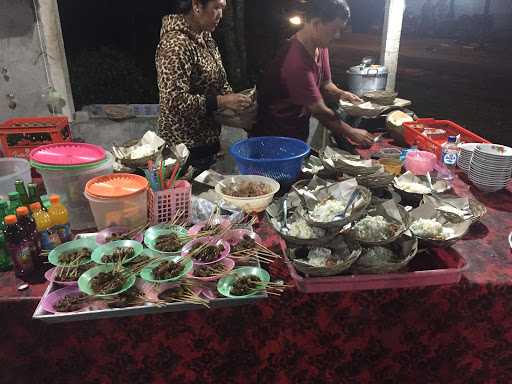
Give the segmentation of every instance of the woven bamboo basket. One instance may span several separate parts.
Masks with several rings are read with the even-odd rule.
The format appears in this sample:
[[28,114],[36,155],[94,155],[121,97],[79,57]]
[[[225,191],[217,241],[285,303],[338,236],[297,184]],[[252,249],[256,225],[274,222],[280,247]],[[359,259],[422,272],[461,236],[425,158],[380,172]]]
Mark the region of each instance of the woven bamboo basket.
[[304,218],[309,225],[332,231],[338,231],[348,224],[362,217],[366,213],[366,209],[369,205],[371,201],[372,194],[367,188],[362,186],[358,186],[357,189],[361,196],[362,202],[356,207],[358,208],[353,209],[349,216],[345,217],[343,220],[339,220],[331,222],[318,222],[311,219],[306,212],[303,216]]
[[362,185],[368,188],[383,188],[388,186],[392,184],[394,179],[394,176],[388,173],[384,172],[385,173],[379,173],[371,175],[364,176],[360,176],[356,177],[358,184]]
[[328,267],[320,267],[312,266],[305,262],[303,262],[296,258],[297,249],[287,249],[288,256],[295,268],[306,276],[317,277],[325,277],[339,275],[351,268],[352,266],[357,260],[361,254],[362,250],[361,246],[354,242],[347,241],[347,244],[352,252],[344,258],[341,263]]
[[381,262],[380,264],[370,265],[361,263],[362,259],[358,259],[351,268],[351,272],[358,274],[376,274],[396,272],[406,267],[411,260],[415,257],[418,251],[418,239],[406,236],[402,236],[392,244],[386,247],[398,252],[399,250],[401,258],[396,262]]
[[266,217],[267,221],[271,224],[272,228],[285,240],[287,244],[293,245],[308,246],[321,246],[331,241],[336,237],[338,233],[331,231],[327,231],[325,236],[320,238],[306,239],[290,236],[280,231],[280,229],[274,225],[269,214],[266,212]]
[[[392,243],[402,236],[408,229],[411,223],[411,219],[409,214],[403,206],[397,205],[398,210],[402,219],[402,223],[396,230],[392,236],[384,240],[376,241],[371,241],[358,237],[353,230],[349,231],[348,234],[353,240],[358,242],[365,246],[381,246],[386,245]],[[388,218],[385,218],[389,221],[392,221]]]

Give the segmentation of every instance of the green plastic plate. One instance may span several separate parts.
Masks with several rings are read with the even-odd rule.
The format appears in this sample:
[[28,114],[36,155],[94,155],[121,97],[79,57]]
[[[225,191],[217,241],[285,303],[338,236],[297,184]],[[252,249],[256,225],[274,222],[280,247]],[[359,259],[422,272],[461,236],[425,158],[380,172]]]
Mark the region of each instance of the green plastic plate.
[[184,277],[193,269],[193,263],[191,259],[186,263],[182,272],[177,276],[173,278],[162,280],[158,280],[154,277],[152,272],[153,268],[160,264],[163,261],[167,260],[177,262],[182,257],[172,256],[170,257],[162,258],[149,265],[141,271],[140,275],[143,280],[153,283],[167,283],[181,280]]
[[255,276],[259,278],[262,282],[270,282],[270,277],[269,273],[265,270],[261,268],[255,267],[242,267],[234,270],[224,277],[218,281],[217,285],[217,289],[220,294],[226,297],[233,298],[244,298],[254,296],[261,293],[263,291],[255,291],[249,294],[245,295],[233,295],[230,293],[233,286],[234,281],[238,278],[246,276]]
[[136,280],[135,275],[131,275],[121,289],[117,291],[107,294],[96,294],[91,288],[90,283],[93,278],[97,275],[102,272],[111,272],[115,265],[106,265],[101,265],[91,269],[83,273],[80,277],[78,281],[78,286],[81,292],[92,296],[105,297],[113,296],[124,292],[131,288],[134,284]]
[[[59,256],[65,253],[70,252],[84,248],[89,249],[92,253],[99,246],[94,239],[89,238],[85,238],[62,244],[52,250],[49,254],[48,259],[50,263],[56,266],[66,267],[70,266],[67,264],[63,264],[59,262]],[[89,263],[92,259],[85,259],[77,265],[81,265]]]
[[131,261],[137,257],[142,253],[144,248],[142,244],[136,241],[132,240],[119,240],[117,241],[111,242],[101,246],[95,249],[91,257],[94,262],[98,264],[115,264],[113,263],[106,263],[101,260],[104,255],[112,254],[115,248],[120,248],[129,247],[133,248],[135,252],[133,256],[124,260],[123,264],[127,263]]

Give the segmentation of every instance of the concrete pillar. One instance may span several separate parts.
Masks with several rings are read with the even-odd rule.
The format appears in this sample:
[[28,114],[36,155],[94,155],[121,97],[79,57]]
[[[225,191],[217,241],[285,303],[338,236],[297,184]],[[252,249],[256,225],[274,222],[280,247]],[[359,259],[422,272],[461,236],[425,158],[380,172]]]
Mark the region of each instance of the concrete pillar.
[[389,72],[386,90],[394,91],[395,90],[401,34],[404,14],[405,10],[405,0],[386,0],[386,7],[384,24],[381,48],[381,64],[386,66]]
[[61,28],[60,19],[57,0],[39,0],[39,18],[41,25],[41,31],[45,40],[47,55],[48,65],[51,79],[55,88],[64,99],[67,105],[63,108],[63,113],[72,119],[75,111],[71,88],[68,68]]

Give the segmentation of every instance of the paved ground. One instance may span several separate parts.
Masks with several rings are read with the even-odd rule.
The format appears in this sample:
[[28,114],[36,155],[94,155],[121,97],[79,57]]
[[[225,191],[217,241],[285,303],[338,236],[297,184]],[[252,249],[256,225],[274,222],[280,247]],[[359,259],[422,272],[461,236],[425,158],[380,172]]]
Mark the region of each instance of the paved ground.
[[[492,141],[512,145],[512,136],[508,128],[510,119],[508,112],[512,99],[510,95],[512,88],[512,50],[498,47],[490,47],[483,49],[460,45],[452,41],[428,39],[424,40],[408,40],[402,42],[399,62],[398,89],[400,96],[413,100],[413,108],[418,115],[452,120]],[[364,55],[372,55],[378,58],[380,49],[380,41],[378,36],[346,34],[341,42],[335,45],[331,50],[331,61],[334,79],[342,84],[346,83],[345,71],[349,66],[357,64]]]

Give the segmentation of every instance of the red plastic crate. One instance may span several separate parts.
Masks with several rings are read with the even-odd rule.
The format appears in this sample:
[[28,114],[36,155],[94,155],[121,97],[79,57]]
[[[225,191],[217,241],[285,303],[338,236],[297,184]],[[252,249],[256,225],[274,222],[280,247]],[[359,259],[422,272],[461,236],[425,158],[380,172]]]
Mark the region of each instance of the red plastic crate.
[[38,117],[16,118],[10,119],[0,124],[0,144],[5,157],[19,157],[28,159],[31,150],[39,146],[48,144],[64,142],[72,140],[68,119],[66,116],[50,116],[46,117]]
[[[474,143],[490,143],[487,140],[460,126],[452,121],[444,120],[437,120],[430,118],[425,118],[423,119],[419,119],[413,122],[407,122],[403,124],[404,130],[404,138],[407,144],[411,146],[415,145],[420,149],[434,153],[440,159],[442,152],[442,145],[447,142],[449,136],[456,136],[460,134],[461,138],[461,142]],[[447,134],[436,137],[430,137],[422,134],[425,128],[443,129]]]

